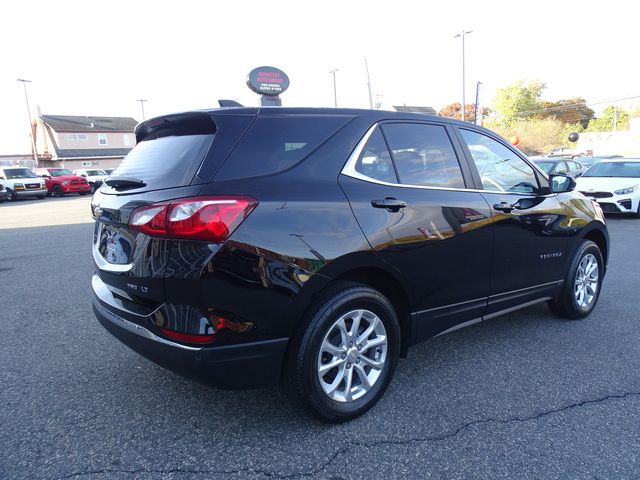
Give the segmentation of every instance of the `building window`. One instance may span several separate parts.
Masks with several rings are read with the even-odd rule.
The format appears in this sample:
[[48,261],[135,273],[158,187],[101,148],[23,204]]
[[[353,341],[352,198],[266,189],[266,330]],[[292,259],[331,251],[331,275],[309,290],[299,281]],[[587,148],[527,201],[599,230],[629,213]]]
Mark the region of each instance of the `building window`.
[[99,145],[103,146],[107,145],[107,139],[106,134],[98,134],[98,141]]
[[131,139],[129,134],[124,134],[123,137],[124,145],[128,147],[129,146],[131,146]]
[[77,135],[75,134],[68,134],[67,137],[68,140],[75,140],[77,139]]
[[87,140],[87,135],[85,134],[77,134],[77,139],[80,140]]

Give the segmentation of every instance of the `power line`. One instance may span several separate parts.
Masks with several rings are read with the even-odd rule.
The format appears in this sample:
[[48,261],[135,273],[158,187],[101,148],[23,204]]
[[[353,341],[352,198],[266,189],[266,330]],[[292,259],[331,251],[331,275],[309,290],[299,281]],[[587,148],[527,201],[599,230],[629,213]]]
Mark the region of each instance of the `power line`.
[[638,99],[640,99],[640,95],[635,95],[637,96],[633,96],[610,100],[597,102],[584,102],[574,103],[562,106],[550,107],[540,109],[536,109],[522,112],[519,112],[518,115],[525,115],[535,113],[540,113],[544,112],[561,110],[583,106],[593,106],[624,101]]

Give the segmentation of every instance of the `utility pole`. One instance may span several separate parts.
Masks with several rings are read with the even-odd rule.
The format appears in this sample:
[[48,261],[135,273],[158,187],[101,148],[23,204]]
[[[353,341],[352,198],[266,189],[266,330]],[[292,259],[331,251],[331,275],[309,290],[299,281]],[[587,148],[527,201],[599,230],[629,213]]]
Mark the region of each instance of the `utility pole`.
[[[474,123],[478,125],[478,112],[480,108],[479,99],[480,85],[483,83],[478,81],[476,85],[475,109],[474,116]],[[480,120],[482,120],[482,112],[480,112]]]
[[145,113],[144,106],[144,102],[145,102],[149,101],[145,99],[139,99],[135,101],[137,101],[140,102],[142,114],[142,119],[144,122],[145,118]]
[[462,101],[461,118],[464,122],[465,118],[465,104],[466,100],[465,91],[465,36],[473,32],[471,31],[467,31],[463,30],[460,34],[455,35],[454,38],[462,38]]
[[32,153],[34,162],[38,165],[38,158],[33,129],[29,103],[27,90],[25,85],[32,82],[30,80],[24,79],[17,79],[18,82],[22,82],[24,90],[29,122],[29,129],[31,141]]
[[333,79],[334,99],[334,107],[337,108],[337,96],[336,77],[336,72],[340,70],[335,68],[329,71],[329,73],[333,75]]
[[376,98],[375,109],[377,110],[381,109],[383,94],[375,94]]
[[373,103],[371,85],[369,72],[367,60],[365,56],[365,65],[366,69],[367,79],[368,92],[370,109],[373,109]]

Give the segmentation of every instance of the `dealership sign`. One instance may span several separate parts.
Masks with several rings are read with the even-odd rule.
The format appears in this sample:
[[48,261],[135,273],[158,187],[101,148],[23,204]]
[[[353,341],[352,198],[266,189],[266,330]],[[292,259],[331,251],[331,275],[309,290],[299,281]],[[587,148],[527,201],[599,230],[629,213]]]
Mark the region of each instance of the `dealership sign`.
[[269,96],[277,96],[287,90],[289,86],[289,77],[281,70],[273,67],[265,66],[264,66],[253,69],[249,74],[247,80],[247,86],[257,94]]

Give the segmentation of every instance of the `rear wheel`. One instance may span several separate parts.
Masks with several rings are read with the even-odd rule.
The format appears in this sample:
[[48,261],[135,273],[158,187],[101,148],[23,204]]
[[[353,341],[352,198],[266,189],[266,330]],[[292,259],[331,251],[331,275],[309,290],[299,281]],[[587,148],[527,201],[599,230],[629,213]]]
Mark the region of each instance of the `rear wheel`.
[[358,417],[374,406],[386,389],[394,373],[398,358],[400,345],[400,334],[398,318],[390,302],[378,291],[362,284],[344,282],[334,286],[319,299],[305,318],[304,327],[292,339],[283,380],[285,391],[294,402],[300,404],[324,421],[338,423]]
[[54,197],[60,197],[64,196],[64,193],[62,189],[59,185],[54,185],[52,192]]
[[564,281],[561,293],[557,299],[548,302],[550,309],[559,316],[570,319],[580,319],[585,317],[592,311],[596,304],[601,290],[604,268],[604,263],[601,251],[595,243],[585,239],[579,246],[574,255]]

